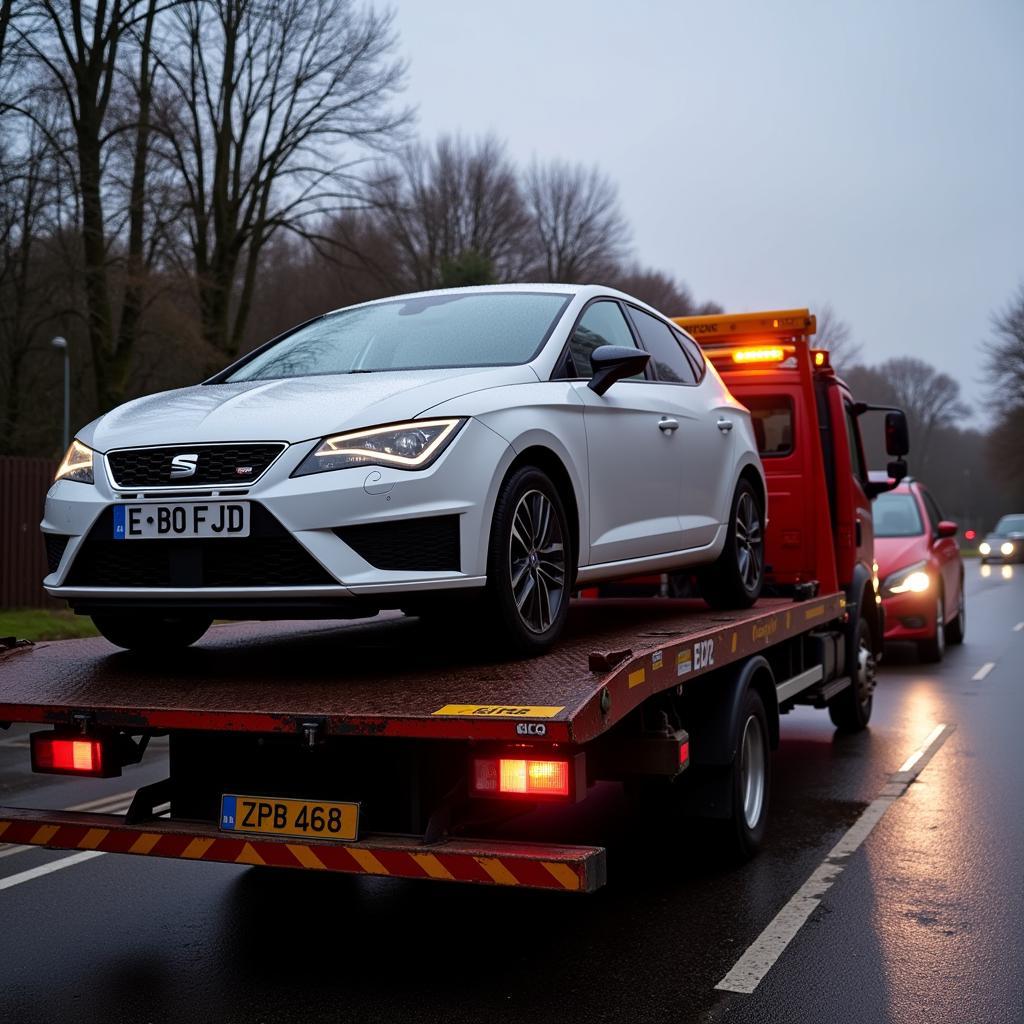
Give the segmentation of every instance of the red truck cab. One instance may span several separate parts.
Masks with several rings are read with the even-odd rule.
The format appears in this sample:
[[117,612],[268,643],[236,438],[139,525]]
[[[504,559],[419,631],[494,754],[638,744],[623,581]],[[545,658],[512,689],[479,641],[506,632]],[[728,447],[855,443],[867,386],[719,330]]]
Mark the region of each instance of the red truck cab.
[[[858,401],[830,365],[828,352],[810,345],[817,324],[807,309],[675,318],[675,322],[694,337],[737,399],[751,411],[766,476],[768,495],[768,527],[766,533],[767,592],[782,595],[842,590],[851,620],[850,655],[863,662],[881,655],[885,626],[873,554],[872,499],[906,474],[902,460],[890,464],[890,480],[884,483],[870,480],[859,425],[864,414],[875,409]],[[886,410],[886,437],[888,452],[899,460],[907,451],[906,422],[900,410]],[[873,665],[864,665],[864,672],[873,672]]]

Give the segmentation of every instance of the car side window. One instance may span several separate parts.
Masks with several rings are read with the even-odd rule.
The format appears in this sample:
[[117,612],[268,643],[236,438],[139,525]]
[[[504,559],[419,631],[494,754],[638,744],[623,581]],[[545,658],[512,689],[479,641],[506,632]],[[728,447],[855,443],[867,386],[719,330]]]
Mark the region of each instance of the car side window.
[[[575,368],[575,377],[588,379],[591,375],[591,355],[596,348],[607,345],[634,348],[638,347],[631,331],[617,302],[610,300],[603,300],[591,303],[577,324],[569,343],[569,348]],[[644,380],[646,375],[640,373],[626,380]]]
[[931,494],[927,491],[922,489],[920,492],[923,500],[926,512],[931,528],[933,535],[937,534],[938,524],[943,517],[941,512],[937,504]]
[[706,362],[699,345],[682,332],[677,329],[672,330],[693,365],[698,382],[704,379],[706,368]]
[[630,306],[629,313],[639,333],[645,349],[650,353],[656,377],[660,382],[693,385],[697,383],[695,372],[685,354],[675,334],[666,323],[636,307]]

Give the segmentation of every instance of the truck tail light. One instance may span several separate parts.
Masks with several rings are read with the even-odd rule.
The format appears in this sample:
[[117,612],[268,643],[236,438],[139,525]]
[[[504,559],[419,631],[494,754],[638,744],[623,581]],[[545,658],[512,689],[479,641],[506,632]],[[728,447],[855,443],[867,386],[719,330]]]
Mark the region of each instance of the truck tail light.
[[78,735],[63,735],[53,732],[36,732],[30,736],[32,768],[33,772],[99,777],[117,776],[121,774],[120,761],[112,756],[112,752],[102,738]]
[[541,758],[510,754],[473,758],[471,778],[473,795],[494,797],[573,798],[585,787],[582,755],[578,754],[570,757]]

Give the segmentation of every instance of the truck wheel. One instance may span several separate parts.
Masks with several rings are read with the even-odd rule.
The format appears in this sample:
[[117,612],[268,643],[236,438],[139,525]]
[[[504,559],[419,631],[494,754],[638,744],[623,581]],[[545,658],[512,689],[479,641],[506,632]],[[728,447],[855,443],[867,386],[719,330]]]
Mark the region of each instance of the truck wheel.
[[190,646],[201,638],[212,624],[212,616],[197,612],[185,612],[165,614],[156,613],[142,614],[109,614],[93,615],[92,619],[97,629],[109,642],[124,649],[147,652],[165,652]]
[[745,479],[741,479],[734,494],[725,545],[722,553],[715,564],[699,572],[698,578],[701,595],[713,609],[733,609],[750,607],[761,594],[764,575],[764,510],[752,485]]
[[856,643],[848,656],[847,671],[852,683],[834,697],[828,704],[830,718],[839,731],[851,733],[863,730],[870,720],[877,667],[872,640],[871,626],[862,614],[857,623]]
[[761,846],[767,829],[772,764],[767,717],[762,699],[755,690],[751,689],[746,693],[736,755],[731,768],[733,797],[731,818],[727,820],[724,839],[727,852],[741,861],[753,856]]
[[964,642],[966,630],[966,607],[963,580],[961,580],[960,586],[957,615],[946,627],[945,636],[947,644],[954,645],[959,645]]
[[547,650],[562,631],[568,612],[570,590],[575,574],[569,530],[563,503],[551,480],[539,469],[527,466],[515,472],[503,485],[497,500],[491,529],[489,549],[485,629],[496,634],[498,642],[514,654],[532,656]]
[[942,595],[938,597],[935,615],[936,619],[934,635],[924,640],[919,641],[917,646],[919,659],[923,662],[930,663],[940,663],[944,656],[946,644],[946,630],[944,620],[944,601]]

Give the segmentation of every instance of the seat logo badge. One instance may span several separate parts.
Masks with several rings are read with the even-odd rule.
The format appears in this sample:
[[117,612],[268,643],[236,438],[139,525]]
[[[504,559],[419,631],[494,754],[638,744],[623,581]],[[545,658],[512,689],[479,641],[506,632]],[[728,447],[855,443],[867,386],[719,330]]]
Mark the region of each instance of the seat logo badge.
[[252,466],[239,466],[235,468],[235,472],[237,476],[247,476],[252,474],[254,467]]
[[170,478],[175,479],[190,477],[196,473],[198,458],[198,454],[183,454],[172,457],[171,465]]

